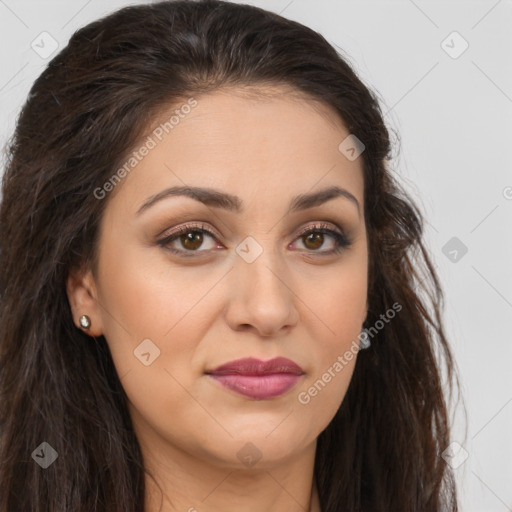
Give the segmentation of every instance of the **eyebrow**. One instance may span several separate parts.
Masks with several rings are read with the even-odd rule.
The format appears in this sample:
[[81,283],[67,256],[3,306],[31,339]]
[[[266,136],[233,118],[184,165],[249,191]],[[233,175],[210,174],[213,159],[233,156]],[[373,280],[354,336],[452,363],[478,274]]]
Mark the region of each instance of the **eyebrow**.
[[[137,211],[135,215],[140,215],[158,202],[169,197],[184,196],[194,199],[208,206],[238,213],[244,212],[243,203],[239,197],[210,188],[187,186],[175,186],[166,189],[155,195],[148,198]],[[328,201],[339,197],[347,199],[355,205],[360,217],[360,205],[356,197],[347,190],[337,186],[332,186],[316,192],[297,195],[290,202],[286,215],[318,206]]]

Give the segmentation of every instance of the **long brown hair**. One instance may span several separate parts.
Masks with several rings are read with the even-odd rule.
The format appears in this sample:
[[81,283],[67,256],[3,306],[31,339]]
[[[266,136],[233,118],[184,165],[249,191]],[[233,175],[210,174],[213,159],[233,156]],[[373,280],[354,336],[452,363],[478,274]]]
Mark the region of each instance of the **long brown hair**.
[[[450,394],[457,375],[442,323],[443,293],[423,241],[423,215],[390,173],[391,143],[376,95],[366,87],[339,53],[318,32],[260,8],[215,0],[195,1],[186,0],[126,7],[77,31],[34,83],[8,146],[0,219],[0,512],[94,512],[140,512],[144,509],[145,470],[126,404],[126,397],[103,335],[94,340],[75,327],[65,288],[69,270],[96,261],[99,222],[109,197],[99,201],[93,191],[107,181],[163,107],[190,95],[207,93],[227,85],[285,84],[335,109],[348,130],[364,143],[365,215],[369,244],[368,328],[396,302],[402,305],[401,313],[371,338],[371,347],[359,353],[349,389],[335,417],[318,438],[315,471],[322,511],[457,511],[456,487],[452,471],[441,455],[450,442],[448,403],[442,384],[443,362]],[[57,461],[44,470],[36,463],[32,453],[45,441],[58,453]]]

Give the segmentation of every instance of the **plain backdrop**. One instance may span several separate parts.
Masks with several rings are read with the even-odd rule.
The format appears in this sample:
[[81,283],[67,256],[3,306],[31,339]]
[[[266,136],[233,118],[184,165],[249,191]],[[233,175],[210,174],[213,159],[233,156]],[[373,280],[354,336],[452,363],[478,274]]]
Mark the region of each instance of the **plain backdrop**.
[[[264,0],[247,2],[273,11],[313,28],[339,49],[366,84],[379,96],[388,126],[400,135],[400,145],[395,141],[393,168],[426,217],[425,239],[439,273],[446,297],[445,322],[458,366],[468,418],[466,431],[461,406],[455,411],[453,437],[458,451],[451,451],[463,512],[509,512],[512,508],[512,360],[512,154],[512,1],[433,1]],[[0,0],[0,142],[3,146],[13,130],[20,109],[33,82],[51,59],[52,44],[61,50],[76,29],[120,7],[136,3],[119,0]]]

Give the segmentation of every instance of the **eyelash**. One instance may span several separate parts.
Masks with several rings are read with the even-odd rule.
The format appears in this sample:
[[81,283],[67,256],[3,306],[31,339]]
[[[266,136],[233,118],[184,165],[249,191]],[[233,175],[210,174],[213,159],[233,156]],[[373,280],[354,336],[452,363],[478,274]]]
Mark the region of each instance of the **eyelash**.
[[[352,240],[344,233],[340,233],[332,229],[326,224],[321,223],[317,225],[307,227],[298,234],[297,239],[312,233],[318,233],[330,235],[335,240],[337,247],[328,251],[307,251],[314,253],[319,253],[320,255],[327,256],[341,253],[345,249],[352,245]],[[204,224],[189,224],[183,226],[174,232],[157,242],[161,246],[167,250],[181,257],[196,257],[195,253],[206,252],[210,251],[200,251],[180,250],[169,247],[170,243],[179,238],[183,234],[191,232],[198,232],[205,233],[215,239],[217,238],[215,234],[210,231]]]

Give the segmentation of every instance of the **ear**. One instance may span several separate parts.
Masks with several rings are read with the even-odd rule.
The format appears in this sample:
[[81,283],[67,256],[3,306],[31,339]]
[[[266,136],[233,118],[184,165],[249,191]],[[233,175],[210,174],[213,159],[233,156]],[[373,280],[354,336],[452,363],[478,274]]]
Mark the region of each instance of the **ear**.
[[[103,335],[102,324],[101,309],[97,300],[97,292],[93,276],[90,270],[85,271],[81,270],[71,270],[68,275],[66,286],[67,295],[73,315],[74,323],[77,327],[92,337],[97,337]],[[82,315],[87,315],[91,321],[91,325],[89,329],[85,329],[80,326],[79,320]]]

